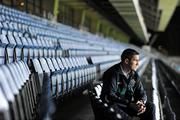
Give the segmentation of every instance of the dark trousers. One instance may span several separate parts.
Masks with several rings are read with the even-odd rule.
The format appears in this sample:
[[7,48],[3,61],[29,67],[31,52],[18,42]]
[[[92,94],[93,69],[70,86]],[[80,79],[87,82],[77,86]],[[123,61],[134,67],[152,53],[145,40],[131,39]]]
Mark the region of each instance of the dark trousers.
[[[155,120],[155,105],[151,102],[146,102],[145,106],[146,104],[146,111],[143,113],[137,116],[138,115],[134,114],[134,113],[130,108],[129,110],[127,106],[127,108],[123,108],[122,106],[118,105],[118,103],[113,104],[112,106],[115,110],[116,112],[121,114],[122,112],[123,111],[129,115],[129,117],[131,117],[135,116],[140,118],[140,120]],[[125,117],[127,116],[123,116]],[[127,118],[123,118],[125,119]]]

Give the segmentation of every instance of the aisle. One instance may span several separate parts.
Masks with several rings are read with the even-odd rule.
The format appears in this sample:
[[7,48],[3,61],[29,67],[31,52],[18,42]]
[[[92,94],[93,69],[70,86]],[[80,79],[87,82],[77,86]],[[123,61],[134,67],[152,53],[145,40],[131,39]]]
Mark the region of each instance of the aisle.
[[94,116],[91,106],[90,101],[87,95],[77,95],[79,96],[75,96],[65,101],[64,101],[62,105],[57,106],[57,110],[53,118],[53,120],[95,120],[94,117]]

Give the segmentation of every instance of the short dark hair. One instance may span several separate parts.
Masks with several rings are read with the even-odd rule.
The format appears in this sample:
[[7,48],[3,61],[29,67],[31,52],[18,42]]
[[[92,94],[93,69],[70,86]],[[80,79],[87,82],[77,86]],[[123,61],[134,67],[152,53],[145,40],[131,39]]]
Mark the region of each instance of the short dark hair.
[[126,49],[122,52],[121,56],[121,60],[124,61],[126,58],[131,59],[133,55],[139,55],[139,54],[136,50],[129,48],[127,49]]

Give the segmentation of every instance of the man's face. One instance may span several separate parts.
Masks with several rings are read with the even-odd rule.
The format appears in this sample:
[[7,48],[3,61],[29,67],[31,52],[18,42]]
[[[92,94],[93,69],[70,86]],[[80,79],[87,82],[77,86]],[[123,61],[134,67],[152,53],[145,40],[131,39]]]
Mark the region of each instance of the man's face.
[[130,61],[129,62],[129,66],[131,70],[137,70],[139,63],[139,55],[133,55]]

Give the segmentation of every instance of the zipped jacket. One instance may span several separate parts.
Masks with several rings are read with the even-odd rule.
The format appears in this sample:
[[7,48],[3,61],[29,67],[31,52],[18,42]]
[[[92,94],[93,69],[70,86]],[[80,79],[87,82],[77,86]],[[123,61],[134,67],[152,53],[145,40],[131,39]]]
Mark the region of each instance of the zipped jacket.
[[139,100],[141,100],[145,103],[147,100],[146,92],[145,92],[142,84],[138,75],[136,71],[131,71],[129,76],[127,79],[126,77],[123,73],[120,66],[121,63],[120,63],[113,66],[106,71],[103,76],[103,85],[101,95],[101,99],[106,102],[112,103],[117,102],[126,106],[127,106],[129,102],[135,102]]

